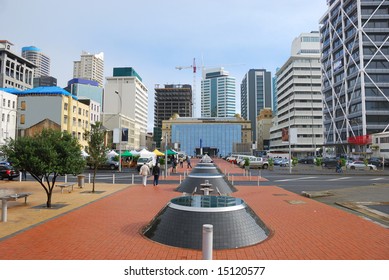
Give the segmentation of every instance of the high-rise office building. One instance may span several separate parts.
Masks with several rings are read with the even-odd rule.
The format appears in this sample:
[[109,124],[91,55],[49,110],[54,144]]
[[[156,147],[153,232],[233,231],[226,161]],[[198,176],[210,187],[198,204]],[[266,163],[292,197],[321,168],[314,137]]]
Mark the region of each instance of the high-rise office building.
[[116,128],[122,129],[122,131],[128,130],[128,141],[120,143],[122,150],[127,149],[135,149],[144,148],[146,145],[146,141],[148,114],[148,91],[145,85],[143,84],[142,79],[132,67],[122,67],[120,68],[113,68],[113,77],[106,77],[106,82],[103,101],[103,111],[102,120],[104,125],[108,128],[112,130]]
[[292,130],[296,132],[295,139],[297,138],[297,142],[291,142],[291,151],[294,156],[299,156],[314,155],[323,142],[322,119],[321,71],[320,56],[320,37],[318,32],[313,32],[309,33],[303,33],[293,41],[291,50],[291,56],[285,63],[276,73],[277,83],[277,114],[273,120],[273,125],[270,131],[270,148],[272,151],[289,152],[289,144],[288,140],[283,139],[283,132],[287,130],[290,138]]
[[223,69],[225,68],[221,67],[220,68],[204,70],[202,79],[201,84],[201,117],[233,117],[236,113],[236,91],[235,78],[230,76],[228,72]]
[[88,80],[97,81],[100,87],[103,87],[104,79],[104,53],[102,52],[98,54],[91,54],[83,51],[81,55],[80,61],[74,61],[73,78],[79,78]]
[[241,116],[245,119],[251,121],[251,126],[253,130],[253,139],[255,142],[257,138],[256,127],[256,123],[257,117],[262,109],[272,107],[272,84],[271,73],[263,69],[250,69],[245,75],[241,83]]
[[36,69],[34,71],[34,78],[36,78],[44,76],[50,76],[50,58],[45,54],[38,48],[34,46],[29,46],[27,47],[23,47],[22,50],[22,57],[25,58],[30,61],[36,65]]
[[173,84],[165,85],[164,88],[157,86],[155,89],[154,116],[154,132],[153,134],[156,147],[161,147],[162,129],[162,121],[167,120],[173,116],[173,114],[177,114],[181,117],[192,117],[192,86],[187,84],[183,85]]
[[389,30],[389,1],[381,0],[377,1],[359,0],[328,0],[328,10],[320,20],[321,28],[320,27],[322,50],[322,72],[323,78],[322,89],[324,109],[324,145],[336,147],[338,153],[350,152],[355,148],[360,149],[371,141],[369,135],[389,130],[389,42],[388,38]]

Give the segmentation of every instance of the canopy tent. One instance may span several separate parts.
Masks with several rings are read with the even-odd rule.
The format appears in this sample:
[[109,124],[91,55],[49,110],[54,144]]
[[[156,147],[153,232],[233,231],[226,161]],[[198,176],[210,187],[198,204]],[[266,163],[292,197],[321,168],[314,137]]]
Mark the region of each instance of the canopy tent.
[[167,153],[166,151],[167,155],[175,155],[178,153],[174,151],[175,150],[170,149],[168,151],[167,149]]
[[121,155],[121,157],[132,157],[133,155],[130,151],[126,150],[128,151],[124,151]]
[[155,157],[155,154],[154,153],[149,151],[145,149],[143,149],[139,152],[141,158],[142,157],[148,157],[152,156],[150,157]]
[[113,150],[111,150],[111,151],[107,153],[107,157],[109,158],[114,157],[120,155]]
[[157,149],[156,149],[152,152],[158,156],[164,156],[165,154],[161,152]]
[[135,150],[131,150],[130,152],[133,156],[137,156],[141,154],[139,152]]

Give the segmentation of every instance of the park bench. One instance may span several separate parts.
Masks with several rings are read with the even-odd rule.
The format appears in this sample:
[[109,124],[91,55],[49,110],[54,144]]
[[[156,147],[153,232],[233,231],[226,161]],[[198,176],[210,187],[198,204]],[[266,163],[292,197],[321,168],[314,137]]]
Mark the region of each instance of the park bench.
[[21,193],[19,193],[11,194],[0,197],[0,199],[2,202],[2,222],[6,222],[7,220],[7,215],[8,201],[15,201],[19,199],[19,198],[23,198],[25,199],[25,203],[27,203],[27,197],[33,193],[23,192]]
[[[62,183],[60,184],[56,184],[56,186],[61,188],[61,193],[63,193],[63,189],[65,188],[69,188],[68,189],[69,194],[72,190],[73,192],[74,185],[77,183]],[[70,189],[71,186],[71,191]]]
[[32,194],[33,193],[23,192],[21,193],[19,193],[11,194],[0,197],[1,200],[11,201],[15,201],[19,199],[19,198],[23,198],[25,199],[25,203],[27,203],[27,200],[28,196]]

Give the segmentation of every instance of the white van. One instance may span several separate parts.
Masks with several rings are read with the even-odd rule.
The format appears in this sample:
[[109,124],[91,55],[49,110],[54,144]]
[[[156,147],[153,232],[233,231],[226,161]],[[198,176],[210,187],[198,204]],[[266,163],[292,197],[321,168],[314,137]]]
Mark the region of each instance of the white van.
[[142,157],[138,158],[137,163],[137,170],[139,171],[141,167],[144,163],[146,163],[150,169],[150,170],[154,167],[156,163],[155,161],[156,161],[155,157],[151,156],[147,157]]

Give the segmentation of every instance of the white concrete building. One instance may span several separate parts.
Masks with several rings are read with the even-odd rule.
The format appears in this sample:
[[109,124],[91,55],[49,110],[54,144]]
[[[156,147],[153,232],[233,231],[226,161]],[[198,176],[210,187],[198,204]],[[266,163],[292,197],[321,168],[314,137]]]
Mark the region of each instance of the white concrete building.
[[97,81],[100,87],[103,87],[104,79],[104,53],[102,52],[95,54],[91,54],[83,51],[81,55],[80,61],[74,61],[73,78],[78,78],[90,80]]
[[33,85],[34,70],[36,67],[32,62],[24,58],[13,52],[12,48],[13,44],[11,42],[4,40],[0,40],[0,88],[14,88],[20,90],[31,89]]
[[282,131],[290,128],[297,132],[297,143],[291,143],[291,148],[293,155],[297,156],[314,155],[319,147],[323,144],[321,80],[320,47],[320,40],[318,32],[303,33],[293,41],[291,56],[281,68],[276,72],[277,82],[277,114],[273,121],[273,126],[271,132],[270,151],[289,152],[289,142],[282,141]]
[[133,68],[129,67],[123,68],[114,68],[114,77],[106,77],[105,91],[104,95],[103,108],[104,112],[102,118],[103,123],[107,128],[112,129],[117,128],[128,129],[128,143],[122,143],[122,149],[138,149],[146,146],[146,140],[148,117],[148,90],[142,81],[141,77],[137,74]]
[[5,144],[5,139],[10,138],[15,139],[16,135],[17,115],[17,95],[0,90],[0,118],[1,122],[0,135],[0,146]]

